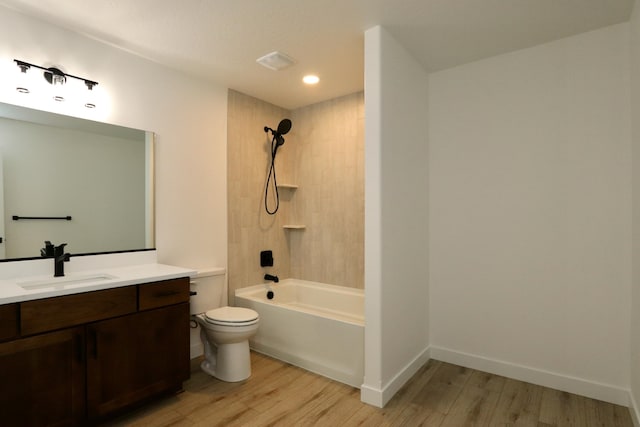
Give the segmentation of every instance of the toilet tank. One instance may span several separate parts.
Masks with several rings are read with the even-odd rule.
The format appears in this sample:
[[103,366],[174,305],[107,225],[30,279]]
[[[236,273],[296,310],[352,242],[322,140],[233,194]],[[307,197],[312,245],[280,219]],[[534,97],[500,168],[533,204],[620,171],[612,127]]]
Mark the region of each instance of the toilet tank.
[[212,268],[208,269],[198,270],[197,275],[191,279],[190,291],[197,293],[190,297],[190,310],[191,314],[196,314],[203,313],[210,310],[228,305],[227,302],[227,286],[225,269],[221,268]]

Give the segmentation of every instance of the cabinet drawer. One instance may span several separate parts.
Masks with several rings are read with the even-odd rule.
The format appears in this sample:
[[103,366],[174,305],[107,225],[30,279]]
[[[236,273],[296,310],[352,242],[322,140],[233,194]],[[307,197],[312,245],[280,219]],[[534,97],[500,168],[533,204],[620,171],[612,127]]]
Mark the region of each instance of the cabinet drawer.
[[176,279],[139,285],[139,304],[138,306],[140,311],[181,303],[189,301],[189,277]]
[[18,335],[18,304],[8,304],[0,306],[0,342],[8,340],[14,338]]
[[29,335],[86,323],[136,312],[136,286],[127,287],[104,290],[24,302],[20,304],[20,322],[22,335]]

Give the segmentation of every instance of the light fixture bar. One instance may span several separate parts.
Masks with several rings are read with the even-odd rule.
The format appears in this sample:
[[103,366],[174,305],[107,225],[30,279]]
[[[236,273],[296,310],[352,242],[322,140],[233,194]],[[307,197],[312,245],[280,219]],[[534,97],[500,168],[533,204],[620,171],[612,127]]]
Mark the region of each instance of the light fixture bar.
[[87,88],[92,89],[96,85],[98,85],[98,82],[66,73],[63,72],[57,68],[52,67],[48,68],[16,59],[14,61],[20,69],[25,71],[31,67],[43,70],[45,73],[45,77],[51,84],[51,80],[53,77],[53,75],[62,76],[66,78],[71,78],[83,81],[87,87]]

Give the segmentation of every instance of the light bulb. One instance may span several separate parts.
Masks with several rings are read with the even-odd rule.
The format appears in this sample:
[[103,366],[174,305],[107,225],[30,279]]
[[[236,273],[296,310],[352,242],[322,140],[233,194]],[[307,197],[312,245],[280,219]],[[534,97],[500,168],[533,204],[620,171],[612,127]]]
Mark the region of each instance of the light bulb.
[[52,91],[53,95],[53,99],[58,102],[63,102],[65,99],[63,93],[63,86],[66,81],[66,77],[60,74],[52,73],[51,78]]
[[95,99],[96,99],[94,88],[96,84],[96,83],[85,81],[85,85],[87,86],[87,91],[85,94],[86,104],[85,102],[85,107],[91,109],[96,108],[96,103]]
[[17,79],[16,90],[20,93],[28,94],[30,92],[29,87],[29,76],[27,72],[31,66],[24,64],[19,64],[18,66],[20,70],[19,74]]

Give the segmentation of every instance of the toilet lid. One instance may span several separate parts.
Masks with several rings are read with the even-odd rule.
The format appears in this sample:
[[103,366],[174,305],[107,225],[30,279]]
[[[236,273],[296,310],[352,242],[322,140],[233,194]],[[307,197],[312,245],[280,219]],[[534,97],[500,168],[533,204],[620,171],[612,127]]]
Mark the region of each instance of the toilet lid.
[[258,313],[255,311],[250,309],[239,307],[223,307],[211,310],[210,310],[205,313],[205,320],[210,323],[227,324],[237,325],[249,323],[254,323],[258,318]]

